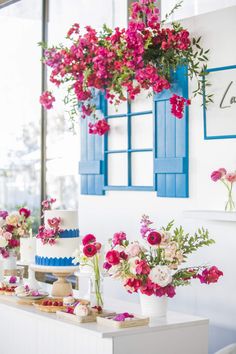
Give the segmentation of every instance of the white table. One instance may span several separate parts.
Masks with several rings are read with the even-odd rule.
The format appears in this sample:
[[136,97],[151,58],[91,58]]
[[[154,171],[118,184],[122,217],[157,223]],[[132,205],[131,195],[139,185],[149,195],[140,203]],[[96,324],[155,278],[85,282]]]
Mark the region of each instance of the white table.
[[[69,323],[64,320],[58,319],[55,314],[49,314],[40,312],[36,310],[31,306],[16,304],[14,299],[0,297],[0,354],[99,354],[208,354],[208,320],[193,316],[171,312],[169,312],[167,318],[163,318],[151,323],[150,326],[125,329],[120,330],[99,326],[95,323],[81,324],[80,325]],[[121,309],[121,302],[110,299],[107,303],[112,304],[111,308],[117,310],[129,310],[127,305]]]

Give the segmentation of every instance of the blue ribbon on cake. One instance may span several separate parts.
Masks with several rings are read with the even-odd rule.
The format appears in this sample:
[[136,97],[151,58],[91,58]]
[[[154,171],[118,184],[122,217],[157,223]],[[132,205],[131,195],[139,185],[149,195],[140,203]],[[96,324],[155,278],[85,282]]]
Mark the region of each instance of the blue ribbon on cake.
[[79,229],[71,229],[69,230],[64,230],[61,232],[60,233],[60,238],[75,238],[80,236],[79,233]]
[[74,263],[73,265],[72,260],[75,259],[71,257],[69,258],[55,258],[47,257],[35,256],[35,262],[37,265],[48,266],[74,266]]

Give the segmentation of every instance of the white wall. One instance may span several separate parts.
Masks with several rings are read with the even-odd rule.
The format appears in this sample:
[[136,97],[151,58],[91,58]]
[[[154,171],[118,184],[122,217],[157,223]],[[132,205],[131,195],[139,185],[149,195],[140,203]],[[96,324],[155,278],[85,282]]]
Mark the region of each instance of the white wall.
[[[205,316],[210,318],[212,329],[210,333],[211,343],[211,352],[215,349],[236,340],[236,259],[235,255],[236,247],[236,224],[227,222],[202,222],[198,220],[184,219],[183,210],[194,209],[223,209],[226,197],[225,191],[221,185],[211,182],[209,177],[212,170],[223,166],[231,170],[236,168],[236,140],[226,140],[204,141],[203,136],[203,123],[201,103],[201,99],[195,99],[192,104],[190,110],[189,152],[190,164],[190,199],[172,199],[158,198],[154,192],[110,192],[103,196],[79,196],[80,229],[82,234],[92,231],[101,241],[106,241],[114,232],[122,230],[127,232],[128,236],[133,239],[139,239],[139,221],[142,214],[148,214],[157,226],[165,224],[170,220],[174,218],[177,224],[182,224],[186,230],[191,231],[202,225],[208,228],[216,244],[200,252],[192,258],[192,264],[200,264],[204,263],[215,264],[224,271],[224,277],[217,285],[207,286],[195,284],[191,287],[177,290],[177,295],[171,302],[170,307],[177,310]],[[211,49],[211,55],[209,67],[215,67],[236,64],[236,48],[235,44],[236,22],[236,7],[233,7],[186,20],[184,23],[194,35],[202,35],[205,47]],[[118,297],[125,297],[136,302],[136,296],[126,295],[120,284],[114,282],[110,291],[116,292]]]

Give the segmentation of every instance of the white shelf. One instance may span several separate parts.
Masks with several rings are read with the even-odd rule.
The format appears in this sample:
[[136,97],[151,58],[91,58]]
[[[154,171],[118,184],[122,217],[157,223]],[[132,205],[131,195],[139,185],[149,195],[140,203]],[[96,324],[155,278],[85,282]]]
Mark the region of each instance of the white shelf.
[[184,217],[194,219],[210,220],[215,221],[221,221],[232,222],[236,222],[236,213],[235,211],[231,212],[222,211],[218,210],[187,210],[183,212]]

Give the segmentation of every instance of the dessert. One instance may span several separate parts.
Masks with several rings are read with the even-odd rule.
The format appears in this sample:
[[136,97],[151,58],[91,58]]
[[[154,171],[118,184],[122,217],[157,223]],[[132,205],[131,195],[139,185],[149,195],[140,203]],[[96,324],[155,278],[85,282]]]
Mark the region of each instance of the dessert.
[[64,297],[63,300],[63,305],[66,306],[71,306],[75,303],[76,299],[75,301],[74,297],[70,296],[66,297]]
[[38,236],[37,234],[36,239],[36,253],[35,262],[37,265],[48,266],[75,266],[72,262],[73,258],[72,256],[75,249],[79,247],[78,211],[68,210],[44,210],[44,225],[39,228]]

